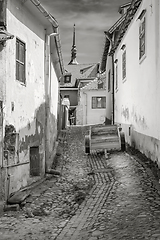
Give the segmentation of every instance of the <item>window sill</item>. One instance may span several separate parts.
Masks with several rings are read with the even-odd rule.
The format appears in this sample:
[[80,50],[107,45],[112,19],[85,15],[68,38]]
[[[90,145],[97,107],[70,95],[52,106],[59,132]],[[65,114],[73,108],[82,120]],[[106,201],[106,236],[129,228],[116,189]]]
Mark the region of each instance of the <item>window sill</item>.
[[123,83],[126,82],[127,78],[126,77],[123,79],[122,80]]
[[140,60],[139,58],[139,64],[141,64],[146,58],[146,54],[144,54],[141,58]]
[[26,83],[24,83],[16,79],[17,82],[21,85],[25,87],[26,87]]

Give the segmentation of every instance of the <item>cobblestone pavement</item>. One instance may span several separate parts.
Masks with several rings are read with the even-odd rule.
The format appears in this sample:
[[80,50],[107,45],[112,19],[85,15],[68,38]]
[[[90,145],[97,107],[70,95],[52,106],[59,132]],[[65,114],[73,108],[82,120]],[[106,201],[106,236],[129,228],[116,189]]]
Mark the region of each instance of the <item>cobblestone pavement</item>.
[[67,142],[62,150],[61,160],[63,158],[63,164],[62,177],[48,179],[35,190],[25,207],[21,211],[5,213],[0,219],[0,239],[33,240],[39,239],[66,240],[126,240],[135,239],[156,240],[160,239],[160,193],[153,183],[155,182],[154,176],[146,170],[140,162],[125,152],[119,152],[110,154],[107,160],[104,155],[99,152],[95,152],[88,156],[84,154],[84,136],[85,128],[72,127],[68,132]]

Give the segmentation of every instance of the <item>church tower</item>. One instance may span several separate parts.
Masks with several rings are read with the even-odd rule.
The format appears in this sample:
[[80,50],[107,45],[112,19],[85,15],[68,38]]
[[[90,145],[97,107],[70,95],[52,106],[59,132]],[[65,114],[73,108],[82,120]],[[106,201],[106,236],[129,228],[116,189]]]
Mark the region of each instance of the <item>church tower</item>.
[[71,59],[69,63],[67,64],[70,65],[77,65],[78,63],[76,59],[76,55],[77,51],[75,43],[75,25],[74,23],[73,30],[73,43],[71,51]]

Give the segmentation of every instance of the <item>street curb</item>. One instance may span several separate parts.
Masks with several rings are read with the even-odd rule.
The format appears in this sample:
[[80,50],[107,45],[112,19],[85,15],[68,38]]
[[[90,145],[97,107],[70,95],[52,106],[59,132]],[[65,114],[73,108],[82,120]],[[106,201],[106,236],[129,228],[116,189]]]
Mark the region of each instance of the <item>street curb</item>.
[[[126,154],[130,156],[130,157],[134,159],[144,168],[145,168],[146,171],[148,175],[152,180],[153,185],[155,189],[156,189],[158,194],[160,195],[160,184],[158,180],[157,180],[149,166],[142,160],[137,156],[134,155],[134,153],[130,153],[132,152],[126,150]],[[139,152],[139,155],[143,154]]]

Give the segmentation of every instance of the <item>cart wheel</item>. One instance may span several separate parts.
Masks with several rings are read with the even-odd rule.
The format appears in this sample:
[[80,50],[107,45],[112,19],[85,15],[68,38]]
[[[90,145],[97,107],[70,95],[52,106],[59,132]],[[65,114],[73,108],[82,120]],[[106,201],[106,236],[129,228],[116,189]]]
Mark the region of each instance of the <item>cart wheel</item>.
[[85,138],[85,152],[86,154],[90,154],[90,139],[89,135],[86,135]]
[[126,149],[125,140],[125,136],[124,132],[120,132],[121,144],[121,151],[125,151]]

